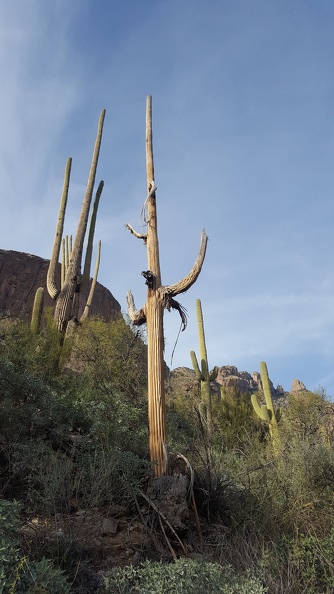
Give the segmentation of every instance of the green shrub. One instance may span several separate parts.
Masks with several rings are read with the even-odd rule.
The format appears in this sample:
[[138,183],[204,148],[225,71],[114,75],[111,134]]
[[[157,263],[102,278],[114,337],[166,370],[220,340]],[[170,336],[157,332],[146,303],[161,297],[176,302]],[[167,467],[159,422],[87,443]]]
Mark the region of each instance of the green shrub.
[[114,568],[105,576],[105,594],[193,594],[198,591],[207,594],[264,594],[266,590],[258,579],[249,575],[241,576],[237,575],[230,566],[222,567],[216,564],[207,562],[200,562],[190,559],[181,558],[173,563],[168,564],[160,562],[153,562],[147,561],[138,567],[130,566]]
[[12,502],[0,499],[0,593],[6,592],[6,588],[8,588],[15,574],[15,571],[19,563],[19,549],[17,537],[17,531],[19,523],[19,505],[16,501]]
[[70,594],[70,588],[63,571],[54,567],[52,562],[48,559],[43,558],[38,561],[30,561],[23,559],[19,566],[14,580],[7,594]]
[[70,590],[66,579],[62,571],[54,567],[50,560],[43,558],[38,561],[30,561],[26,556],[21,556],[18,537],[19,517],[20,506],[17,502],[0,499],[0,594],[69,594]]
[[290,543],[289,556],[289,566],[290,572],[294,577],[294,582],[300,585],[300,591],[306,594],[332,594],[334,587],[334,567],[333,563],[334,555],[334,528],[327,537],[319,538],[312,536],[301,535]]

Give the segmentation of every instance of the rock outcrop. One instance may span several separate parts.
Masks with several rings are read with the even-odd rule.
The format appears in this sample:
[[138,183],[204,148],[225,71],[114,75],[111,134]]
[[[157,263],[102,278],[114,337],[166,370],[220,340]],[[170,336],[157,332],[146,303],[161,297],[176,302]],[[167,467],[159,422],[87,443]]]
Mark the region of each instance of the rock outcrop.
[[[23,319],[29,319],[31,315],[35,294],[38,287],[44,287],[45,291],[45,307],[55,308],[55,301],[50,298],[46,289],[46,278],[49,264],[49,260],[30,254],[14,251],[0,250],[0,313]],[[100,317],[106,321],[114,320],[121,310],[121,306],[108,289],[99,283],[97,283],[91,309],[91,315]],[[85,305],[89,288],[82,293],[80,301],[79,314],[80,316]]]
[[300,380],[296,379],[292,380],[291,393],[295,393],[302,392],[306,391],[306,388],[304,384]]
[[[216,380],[212,384],[212,388],[213,392],[219,392],[221,386],[227,389],[235,389],[242,392],[251,394],[256,391],[263,391],[260,373],[258,372],[249,373],[244,371],[239,372],[236,366],[223,366],[218,368],[218,372]],[[170,371],[168,385],[169,392],[189,392],[197,386],[197,382],[195,373],[192,369],[183,367]],[[287,393],[280,384],[275,388],[270,380],[270,382],[273,398],[277,400],[283,397]],[[304,384],[298,380],[294,380],[291,391],[298,392],[306,390]]]

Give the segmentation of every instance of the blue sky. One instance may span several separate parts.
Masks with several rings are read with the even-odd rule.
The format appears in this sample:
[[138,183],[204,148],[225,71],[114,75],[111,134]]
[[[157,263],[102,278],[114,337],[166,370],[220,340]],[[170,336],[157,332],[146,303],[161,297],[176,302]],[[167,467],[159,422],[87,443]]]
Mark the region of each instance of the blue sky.
[[0,3],[0,123],[1,247],[50,257],[66,158],[73,156],[72,175],[65,232],[75,231],[88,173],[100,109],[107,111],[97,178],[105,180],[95,237],[103,241],[99,281],[109,288],[126,312],[126,291],[132,289],[137,307],[144,305],[146,293],[141,272],[147,268],[145,247],[125,230],[124,223],[130,223],[139,231],[141,210],[146,197],[145,148],[145,95],[153,95],[153,128],[162,284],[173,284],[188,273],[198,253],[201,229],[205,228],[210,239],[203,270],[196,284],[179,299],[189,312],[188,326],[179,339],[171,366],[170,358],[179,329],[178,313],[165,314],[166,362],[170,367],[191,366],[189,351],[198,351],[195,299],[202,301],[210,366],[233,365],[250,372],[259,370],[260,360],[266,360],[272,381],[288,390],[296,377],[310,389],[325,387],[329,396],[334,396],[334,198],[334,3],[328,0],[74,0],[14,0]]

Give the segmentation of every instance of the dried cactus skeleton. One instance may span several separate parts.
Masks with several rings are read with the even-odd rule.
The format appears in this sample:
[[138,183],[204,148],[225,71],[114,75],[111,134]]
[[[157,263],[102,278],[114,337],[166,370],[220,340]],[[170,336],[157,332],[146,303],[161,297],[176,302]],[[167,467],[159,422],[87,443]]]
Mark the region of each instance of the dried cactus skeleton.
[[[90,270],[97,210],[104,183],[100,182],[96,193],[91,216],[83,274],[81,273],[83,249],[91,204],[102,137],[105,110],[102,110],[99,120],[97,133],[90,170],[87,185],[77,229],[72,246],[72,237],[69,244],[68,237],[62,240],[69,187],[72,160],[71,156],[67,160],[64,177],[64,181],[52,254],[47,277],[47,288],[50,296],[56,301],[56,305],[54,318],[56,326],[64,336],[70,319],[77,323],[79,301],[78,303],[79,294],[84,286],[88,286],[90,275]],[[99,243],[96,268],[89,295],[82,319],[87,317],[97,279],[100,257],[101,244]],[[61,280],[58,282],[57,269],[58,261],[61,248],[63,256],[62,263]]]
[[148,405],[149,427],[149,443],[150,459],[155,462],[155,475],[159,476],[168,473],[168,457],[164,378],[164,346],[163,317],[164,309],[170,310],[172,308],[178,309],[185,327],[186,319],[184,310],[173,297],[188,290],[195,282],[201,270],[204,261],[208,239],[204,229],[202,233],[199,253],[193,267],[187,276],[174,285],[166,286],[161,285],[161,278],[157,224],[156,191],[154,171],[152,136],[152,98],[148,96],[146,106],[146,166],[148,195],[145,202],[147,233],[141,234],[136,232],[131,225],[125,225],[135,237],[143,240],[147,248],[148,270],[144,274],[148,288],[147,302],[142,309],[136,310],[132,293],[128,292],[127,296],[129,315],[133,322],[138,325],[147,323],[148,367]]

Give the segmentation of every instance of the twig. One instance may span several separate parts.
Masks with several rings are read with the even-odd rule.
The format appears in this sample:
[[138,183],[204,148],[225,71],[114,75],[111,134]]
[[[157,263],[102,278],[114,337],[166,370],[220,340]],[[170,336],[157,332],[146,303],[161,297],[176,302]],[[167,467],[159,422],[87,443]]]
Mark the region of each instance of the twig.
[[180,545],[185,555],[187,554],[187,553],[183,544],[180,538],[173,527],[164,515],[152,501],[141,491],[140,492],[141,495],[147,502],[165,522],[176,538]]
[[191,476],[190,480],[189,491],[189,496],[188,501],[191,501],[195,517],[197,532],[198,532],[200,552],[203,553],[203,541],[201,528],[195,499],[194,494],[193,488],[194,482],[194,472],[190,463],[186,457],[181,454],[177,454],[177,458],[183,459],[186,463],[187,469],[189,468]]
[[164,528],[162,522],[160,515],[159,516],[158,515],[159,519],[160,526],[166,541],[168,547],[174,560],[178,559],[177,558],[176,554],[167,536]]

